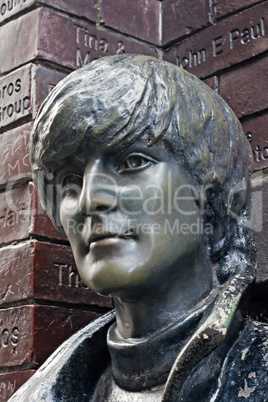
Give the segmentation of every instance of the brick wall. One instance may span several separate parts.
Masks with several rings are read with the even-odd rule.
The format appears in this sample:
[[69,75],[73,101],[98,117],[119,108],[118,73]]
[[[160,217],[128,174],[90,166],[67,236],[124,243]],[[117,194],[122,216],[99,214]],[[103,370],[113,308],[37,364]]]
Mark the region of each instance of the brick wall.
[[31,179],[28,154],[28,140],[33,121],[40,105],[51,89],[68,73],[99,57],[112,54],[138,53],[156,56],[177,64],[196,75],[221,94],[233,109],[241,121],[254,154],[254,197],[257,205],[256,234],[259,268],[249,312],[263,318],[267,314],[268,286],[267,248],[265,243],[268,217],[267,207],[268,185],[266,178],[268,163],[268,99],[267,95],[268,1],[188,0],[138,0],[134,1],[118,0],[0,0],[0,147],[1,151],[0,168],[0,322],[0,401],[6,401],[35,371],[59,344],[79,328],[111,307],[111,301],[94,294],[84,286],[78,275],[67,240],[56,231],[41,209]]

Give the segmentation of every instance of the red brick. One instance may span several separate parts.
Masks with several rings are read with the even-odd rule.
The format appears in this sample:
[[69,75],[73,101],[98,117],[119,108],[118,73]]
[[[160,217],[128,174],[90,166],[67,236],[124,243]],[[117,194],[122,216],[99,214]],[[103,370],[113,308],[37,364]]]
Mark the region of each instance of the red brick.
[[46,213],[41,206],[40,202],[35,189],[33,183],[30,183],[29,186],[32,199],[31,210],[31,215],[30,234],[36,236],[40,236],[48,238],[67,241],[67,238],[60,233],[54,226],[49,218]]
[[79,23],[75,20],[58,14],[47,9],[36,9],[8,23],[1,28],[0,54],[6,55],[1,62],[1,73],[5,72],[11,69],[15,66],[19,66],[32,60],[41,59],[48,60],[69,68],[73,69],[77,68],[90,61],[106,55],[126,53],[137,53],[155,55],[154,50],[148,45],[139,44],[138,42],[97,28],[88,23]]
[[17,188],[12,189],[12,185],[9,182],[8,186],[10,190],[0,194],[0,244],[9,243],[12,241],[26,239],[29,235],[30,216],[31,210],[31,196],[27,184],[21,186]]
[[27,244],[21,244],[14,246],[5,247],[0,249],[0,281],[1,285],[0,292],[0,305],[1,305],[19,300],[24,300],[32,296],[33,275],[31,263],[34,244],[32,242]]
[[227,0],[214,0],[214,4],[215,16],[217,18],[219,18],[227,14],[235,12],[239,10],[240,9],[253,5],[260,2],[260,0],[242,0],[244,1],[238,0],[231,0],[233,1]]
[[260,201],[257,203],[255,199],[255,205],[257,216],[258,221],[257,231],[255,231],[254,236],[256,242],[257,254],[257,272],[256,281],[254,287],[255,298],[268,300],[268,275],[267,252],[268,222],[268,180],[267,175],[261,174],[261,171],[259,175],[254,181],[253,179],[254,192],[260,192],[258,193],[256,199]]
[[219,83],[219,78],[217,76],[213,76],[203,80],[204,82],[205,83],[213,89],[217,91],[218,91]]
[[5,367],[20,366],[26,364],[42,364],[57,347],[66,339],[79,329],[100,315],[89,311],[61,308],[59,307],[30,305],[0,310],[0,367]]
[[268,167],[268,111],[266,114],[258,116],[254,116],[242,122],[242,125],[245,133],[250,142],[253,153],[254,161],[254,169],[259,170]]
[[20,68],[0,79],[0,128],[5,127],[12,123],[16,122],[29,115],[35,116],[38,108],[54,86],[67,75],[64,73],[40,66],[41,65],[36,66],[31,63],[21,68]]
[[210,25],[209,18],[210,11],[209,0],[198,1],[194,0],[166,0],[162,2],[162,43],[164,44],[187,35],[191,34],[198,29],[203,28]]
[[[163,56],[164,59],[173,63],[179,65],[198,76],[203,78],[216,72],[251,58],[266,51],[268,46],[267,28],[266,14],[267,16],[267,2],[244,11],[225,20],[217,23],[212,26],[207,28],[175,45],[165,52]],[[256,36],[259,29],[259,38],[252,40],[251,29],[253,25]],[[246,32],[250,32],[247,43]]]
[[77,0],[73,1],[59,0],[25,0],[21,1],[11,0],[2,0],[0,8],[0,23],[6,20],[15,15],[17,15],[23,11],[28,9],[33,6],[37,4],[43,4],[48,5],[66,12],[86,18],[92,21],[97,21],[97,0]]
[[187,2],[180,0],[166,0],[162,2],[151,0],[138,0],[135,2],[119,2],[115,0],[103,0],[101,10],[101,20],[107,26],[122,32],[155,44],[160,45],[165,45],[170,42],[190,34],[199,29],[209,25],[209,12],[210,14],[209,0],[198,2],[195,0],[188,0]]
[[98,11],[98,0],[77,0],[73,1],[67,0],[42,0],[38,3],[49,5],[62,11],[65,11],[71,14],[72,14],[85,18],[95,22],[97,21]]
[[15,121],[19,120],[32,113],[31,102],[32,104],[31,91],[31,65],[27,65],[15,71],[0,79],[0,128],[6,126]]
[[62,246],[54,244],[39,243],[35,243],[33,251],[33,258],[32,263],[34,271],[34,279],[33,292],[35,297],[44,299],[69,303],[75,303],[89,305],[97,305],[101,307],[112,307],[111,299],[109,298],[100,296],[91,290],[82,282],[77,270],[71,248],[68,246]]
[[0,376],[0,400],[1,402],[5,402],[26,382],[35,372],[35,370],[28,370],[26,371],[17,371],[6,373],[1,373]]
[[61,240],[68,240],[57,231],[41,207],[32,184],[24,184],[18,187],[14,187],[14,183],[10,181],[5,188],[7,191],[0,193],[0,244],[6,244],[15,241],[26,239],[31,235],[44,237]]
[[126,2],[115,0],[102,0],[101,13],[101,21],[107,26],[119,31],[155,44],[161,44],[160,28],[160,23],[161,3],[154,0],[139,0]]
[[111,308],[112,306],[110,298],[102,297],[93,292],[83,284],[79,276],[73,257],[71,249],[69,246],[33,241],[28,241],[27,243],[19,244],[15,246],[10,246],[0,249],[0,305],[26,299],[31,298],[83,305],[105,307]]
[[266,57],[247,64],[235,70],[228,72],[220,77],[220,94],[227,102],[239,118],[243,116],[252,114],[264,110],[268,107],[268,58]]
[[[149,54],[154,55],[154,50],[148,46],[140,44],[129,39],[118,36],[96,28],[88,24],[81,24],[48,11],[42,10],[40,16],[40,47],[39,56],[74,69],[79,67],[88,62],[110,54],[133,53]],[[51,23],[50,27],[47,24],[47,18]]]
[[[30,99],[30,106],[25,113],[13,113],[13,117],[7,118],[6,112],[1,126],[6,126],[15,121],[23,118],[27,114],[32,114],[33,118],[41,104],[51,90],[66,74],[40,66],[30,64],[6,76],[0,80],[0,114],[2,117],[1,110],[6,110],[9,104],[14,106],[18,102],[22,103],[23,99]],[[32,127],[32,123],[28,123],[24,125],[13,129],[0,136],[0,145],[2,152],[2,159],[0,165],[0,186],[2,186],[11,180],[15,181],[24,180],[31,177],[31,173],[28,149],[29,135]],[[7,90],[10,85],[10,94],[13,87],[13,94],[9,96]],[[19,89],[16,93],[16,81]]]
[[4,185],[10,181],[24,180],[31,177],[31,171],[29,159],[29,152],[28,148],[29,136],[32,127],[32,123],[29,123],[13,129],[5,133],[0,136],[0,146],[2,154],[0,165],[0,186]]
[[35,100],[33,117],[35,117],[37,111],[42,103],[51,91],[56,85],[60,81],[68,74],[57,71],[38,65],[34,68],[34,74],[32,84],[34,91],[35,96],[34,98]]
[[8,23],[1,27],[0,54],[6,56],[2,58],[0,68],[0,75],[10,70],[16,66],[18,67],[27,62],[33,59],[37,56],[38,44],[38,34],[39,16],[40,10],[35,10],[15,20]]

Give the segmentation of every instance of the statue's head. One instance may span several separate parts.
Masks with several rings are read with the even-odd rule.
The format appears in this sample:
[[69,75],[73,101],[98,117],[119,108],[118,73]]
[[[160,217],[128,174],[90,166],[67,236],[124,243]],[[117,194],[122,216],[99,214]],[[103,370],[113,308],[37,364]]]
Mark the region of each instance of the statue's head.
[[71,74],[59,83],[41,106],[33,128],[31,142],[31,160],[34,180],[42,205],[58,229],[69,238],[80,274],[86,283],[95,290],[103,294],[121,297],[135,297],[137,288],[146,293],[157,284],[170,286],[180,270],[182,286],[191,279],[194,270],[200,274],[200,294],[205,296],[213,286],[224,283],[238,264],[254,264],[255,255],[249,225],[251,201],[250,192],[251,152],[239,122],[231,110],[218,94],[194,76],[172,64],[148,56],[124,55],[102,58]]

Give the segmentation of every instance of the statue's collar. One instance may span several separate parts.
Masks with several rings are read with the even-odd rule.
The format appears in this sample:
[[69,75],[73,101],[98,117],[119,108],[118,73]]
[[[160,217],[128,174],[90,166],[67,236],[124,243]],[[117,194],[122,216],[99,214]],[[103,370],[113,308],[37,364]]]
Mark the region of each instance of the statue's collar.
[[171,368],[178,354],[193,333],[196,327],[215,299],[216,291],[212,291],[208,297],[180,320],[165,328],[160,330],[146,338],[125,340],[119,336],[116,330],[116,322],[109,328],[107,336],[107,342],[112,362],[112,370],[115,381],[122,388],[132,391],[136,391],[153,387],[165,383]]

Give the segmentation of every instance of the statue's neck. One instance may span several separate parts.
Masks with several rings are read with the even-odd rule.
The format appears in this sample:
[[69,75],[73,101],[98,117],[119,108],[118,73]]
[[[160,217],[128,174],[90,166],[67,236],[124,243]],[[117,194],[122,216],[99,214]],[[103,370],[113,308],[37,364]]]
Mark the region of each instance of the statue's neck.
[[186,344],[199,322],[214,300],[216,292],[213,288],[213,284],[211,264],[203,248],[195,258],[189,257],[185,259],[185,263],[176,266],[172,272],[172,278],[163,268],[163,275],[162,282],[158,277],[159,281],[156,286],[147,283],[141,288],[137,289],[136,293],[126,292],[128,300],[121,298],[114,298],[116,313],[116,322],[110,329],[108,335],[108,346],[111,354],[113,375],[118,385],[126,389],[132,390],[133,385],[136,389],[146,389],[165,382],[172,365],[182,347]]
[[201,306],[204,301],[214,287],[212,278],[211,261],[197,261],[195,265],[190,267],[186,266],[180,267],[178,269],[179,274],[171,280],[166,278],[163,279],[163,283],[159,283],[156,289],[149,286],[141,291],[138,296],[128,300],[118,298],[114,298],[117,320],[116,331],[119,338],[127,339],[131,338],[138,339],[150,336],[161,329],[168,327],[175,322],[182,321],[187,317],[190,311],[194,310],[197,306]]
[[182,347],[186,344],[205,312],[209,309],[215,298],[215,291],[213,291],[198,305],[178,320],[171,323],[165,327],[164,326],[158,327],[158,330],[150,334],[146,337],[133,339],[134,338],[125,339],[121,336],[116,323],[111,327],[108,333],[108,345],[112,361],[112,367],[113,375],[118,385],[127,390],[134,391],[150,388],[165,382],[173,363]]

